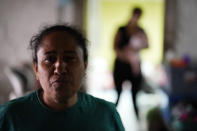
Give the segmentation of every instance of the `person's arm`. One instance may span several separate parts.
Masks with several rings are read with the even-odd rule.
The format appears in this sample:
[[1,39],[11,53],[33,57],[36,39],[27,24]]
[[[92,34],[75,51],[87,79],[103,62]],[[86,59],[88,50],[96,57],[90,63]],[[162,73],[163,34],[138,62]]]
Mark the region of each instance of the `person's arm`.
[[118,58],[124,61],[126,61],[126,57],[124,48],[121,49],[119,48],[121,40],[122,35],[120,29],[119,29],[115,36],[114,43],[114,50]]
[[133,35],[130,39],[129,44],[130,42],[129,46],[130,45],[129,47],[135,51],[138,52],[142,49],[148,48],[148,39],[145,33],[146,32],[144,32],[141,30],[140,30],[134,34]]
[[142,48],[143,49],[148,48],[148,38],[145,32],[143,31],[141,35],[142,41],[143,41]]

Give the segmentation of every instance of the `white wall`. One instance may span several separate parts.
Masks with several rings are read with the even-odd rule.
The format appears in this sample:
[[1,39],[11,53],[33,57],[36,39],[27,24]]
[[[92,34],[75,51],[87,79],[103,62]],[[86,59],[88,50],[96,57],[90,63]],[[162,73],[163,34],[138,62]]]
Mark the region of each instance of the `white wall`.
[[25,60],[30,60],[30,52],[27,51],[27,46],[28,48],[29,41],[33,34],[37,33],[40,28],[44,25],[49,24],[53,24],[59,22],[64,22],[79,26],[82,26],[82,0],[72,1],[74,0],[65,0],[66,2],[62,5],[63,11],[58,10],[60,9],[58,5],[58,0],[1,0],[0,3],[0,61],[4,60],[11,64],[15,64]]
[[1,0],[0,5],[0,56],[0,60],[2,60],[6,61],[10,64],[15,64],[25,60],[30,60],[30,54],[27,50],[28,44],[30,39],[34,33],[38,32],[40,26],[45,23],[52,24],[50,23],[55,23],[56,19],[56,12],[57,14],[56,7],[57,5],[56,0]]
[[9,94],[12,90],[12,84],[6,76],[5,69],[9,69],[10,66],[17,66],[21,63],[25,61],[31,62],[31,52],[27,49],[30,41],[31,37],[35,34],[45,25],[49,25],[54,24],[60,22],[68,23],[73,25],[82,26],[82,13],[83,15],[82,8],[82,0],[76,0],[78,1],[70,0],[61,0],[65,1],[61,6],[63,10],[62,12],[59,4],[60,0],[0,0],[0,73],[1,71],[0,78],[0,104],[1,104],[8,100]]
[[176,17],[176,28],[175,26],[176,34],[175,42],[176,46],[176,52],[179,57],[181,57],[185,54],[189,54],[196,62],[197,60],[197,21],[197,1],[195,0],[177,0],[177,16],[173,16]]

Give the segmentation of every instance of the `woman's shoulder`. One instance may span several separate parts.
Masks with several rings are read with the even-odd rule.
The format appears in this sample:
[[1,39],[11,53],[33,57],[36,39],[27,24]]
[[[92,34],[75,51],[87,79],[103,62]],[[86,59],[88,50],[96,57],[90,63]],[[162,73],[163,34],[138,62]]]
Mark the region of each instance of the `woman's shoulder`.
[[82,103],[87,106],[89,107],[98,108],[96,109],[102,108],[104,111],[104,109],[114,111],[115,109],[115,104],[111,102],[105,100],[101,98],[96,97],[92,95],[85,93],[81,93],[82,97]]
[[[118,131],[124,131],[124,128],[122,124],[121,119],[117,110],[116,109],[115,104],[113,103],[100,98],[98,98],[89,94],[82,93],[84,99],[82,103],[83,103],[84,111],[87,112],[88,112],[89,119],[91,119],[92,121],[96,120],[99,121],[103,121],[99,123],[104,123],[105,126],[109,126],[112,125],[114,126],[109,128],[113,129],[114,128]],[[91,118],[90,116],[93,116],[92,119]],[[84,106],[85,105],[87,106]]]
[[31,93],[26,95],[15,99],[9,101],[1,105],[0,106],[0,115],[1,117],[4,113],[5,114],[9,112],[12,112],[13,109],[13,111],[15,110],[22,107],[27,103],[29,103],[29,101],[33,100],[33,95],[36,93],[34,92]]

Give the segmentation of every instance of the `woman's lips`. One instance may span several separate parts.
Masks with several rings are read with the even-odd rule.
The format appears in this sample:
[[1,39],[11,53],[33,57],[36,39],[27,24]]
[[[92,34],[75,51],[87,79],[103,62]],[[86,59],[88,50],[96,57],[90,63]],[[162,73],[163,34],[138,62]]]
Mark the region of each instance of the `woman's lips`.
[[58,80],[54,80],[52,83],[53,86],[56,87],[63,87],[67,85],[68,85],[69,81],[65,79],[56,79]]
[[53,84],[66,84],[67,83],[66,80],[55,80],[55,81],[51,83]]
[[60,88],[65,87],[71,82],[67,79],[69,78],[64,77],[66,76],[62,77],[64,76],[60,77],[61,76],[57,77],[59,76],[55,76],[51,78],[53,79],[49,80],[51,81],[51,85],[56,88]]

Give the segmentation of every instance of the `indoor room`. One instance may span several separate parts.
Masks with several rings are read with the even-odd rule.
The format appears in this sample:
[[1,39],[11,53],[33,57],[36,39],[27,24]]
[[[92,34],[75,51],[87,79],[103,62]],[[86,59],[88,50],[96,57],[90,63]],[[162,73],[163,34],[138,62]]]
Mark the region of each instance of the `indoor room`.
[[[1,72],[0,77],[0,107],[9,101],[17,99],[36,91],[41,87],[33,67],[31,47],[28,47],[32,37],[44,27],[57,24],[66,24],[74,27],[81,32],[87,40],[88,60],[80,91],[106,101],[113,103],[115,108],[120,116],[125,131],[183,131],[188,130],[193,131],[197,130],[197,51],[196,37],[197,31],[197,19],[196,15],[197,7],[197,0],[41,0],[13,0],[0,0],[0,68]],[[123,46],[128,48],[123,48],[128,52],[126,53],[129,69],[123,68],[117,68],[117,61],[122,58],[118,51],[122,50]],[[126,40],[128,45],[119,46],[117,41]],[[138,74],[140,81],[138,87],[135,84]],[[125,35],[121,40],[121,31],[124,30]],[[134,35],[138,31],[140,32],[139,37]],[[135,14],[135,9],[138,16],[134,18]],[[132,74],[129,72],[134,72],[132,76],[126,76]],[[130,45],[132,42],[137,44]],[[135,27],[131,24],[135,23]]]

